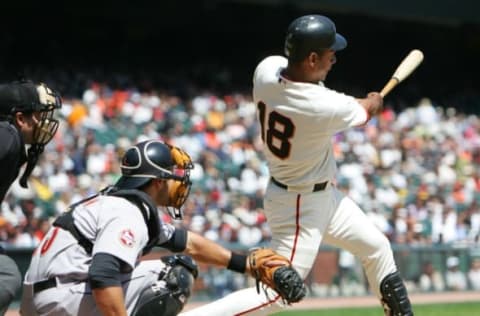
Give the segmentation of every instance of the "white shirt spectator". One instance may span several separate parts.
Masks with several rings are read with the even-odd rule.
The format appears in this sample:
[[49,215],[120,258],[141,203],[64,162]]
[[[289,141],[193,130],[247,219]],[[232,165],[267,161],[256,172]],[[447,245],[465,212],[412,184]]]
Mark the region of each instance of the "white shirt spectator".
[[252,247],[256,245],[260,242],[262,238],[262,234],[261,230],[257,227],[253,226],[242,226],[238,231],[238,241],[243,245],[248,247]]
[[[351,191],[354,191],[360,195],[363,195],[367,193],[367,184],[364,176],[363,175],[363,169],[361,165],[357,163],[347,163],[339,166],[338,173],[341,177],[348,179],[350,188]],[[360,203],[362,201],[356,201]],[[354,192],[351,194],[355,194]]]
[[137,125],[146,123],[152,120],[153,116],[153,109],[143,104],[139,104],[135,109],[133,113],[132,120]]
[[60,171],[50,176],[49,176],[47,181],[50,189],[55,192],[64,192],[72,189],[70,185],[70,180],[68,176],[65,172],[61,171]]
[[378,161],[378,154],[377,150],[373,144],[369,142],[365,142],[367,143],[355,144],[353,147],[353,152],[359,157],[360,161],[361,161],[367,164],[373,165],[377,165]]
[[26,248],[32,248],[38,246],[39,242],[36,238],[28,232],[22,232],[17,235],[17,236],[13,244],[15,247]]
[[211,103],[210,102],[209,97],[205,96],[196,96],[192,101],[192,106],[195,113],[200,115],[203,116],[209,111]]
[[447,289],[455,291],[461,291],[467,289],[467,279],[464,273],[459,270],[459,258],[452,256],[447,259],[447,271],[445,276]]
[[396,120],[395,125],[398,129],[402,129],[411,127],[417,124],[415,119],[416,113],[414,109],[413,108],[409,108],[399,113]]
[[378,201],[382,204],[391,208],[398,204],[399,198],[397,193],[392,187],[388,186],[383,186],[385,187],[380,187],[375,189],[375,195]]
[[435,109],[432,104],[430,99],[426,98],[424,98],[420,100],[419,105],[416,110],[416,119],[418,123],[427,126],[429,126],[438,122],[438,115]]
[[435,269],[431,263],[427,263],[424,267],[424,270],[420,276],[419,281],[419,286],[420,290],[424,292],[437,291],[443,291],[445,288],[445,284],[442,276],[440,272]]
[[477,291],[480,290],[480,258],[475,258],[472,263],[470,271],[468,273],[468,280],[472,289]]
[[442,233],[443,243],[450,243],[455,241],[457,236],[456,228],[457,222],[457,214],[451,209],[450,209],[447,214],[443,216],[443,223],[441,233]]
[[246,168],[242,171],[241,176],[241,191],[246,194],[254,194],[257,190],[259,186],[259,183],[255,171],[249,168]]
[[452,185],[455,183],[457,176],[455,170],[451,167],[454,165],[455,161],[455,157],[453,153],[448,153],[442,160],[442,161],[438,168],[438,184],[442,186],[443,185]]
[[392,149],[384,149],[380,150],[380,159],[382,167],[387,168],[392,168],[393,166],[401,161],[401,152],[397,149]]
[[201,142],[201,138],[200,136],[184,134],[184,135],[173,137],[172,140],[171,144],[176,146],[180,148],[183,148],[187,150],[190,157],[191,157],[192,161],[197,161],[200,156],[201,153],[205,148],[204,144]]
[[87,159],[87,173],[91,174],[92,175],[101,174],[105,171],[107,159],[107,156],[103,150],[99,145],[94,145]]
[[480,236],[479,237],[480,231],[480,209],[476,209],[474,213],[471,215],[470,220],[471,224],[471,228],[469,233],[469,237],[471,241],[478,239]]

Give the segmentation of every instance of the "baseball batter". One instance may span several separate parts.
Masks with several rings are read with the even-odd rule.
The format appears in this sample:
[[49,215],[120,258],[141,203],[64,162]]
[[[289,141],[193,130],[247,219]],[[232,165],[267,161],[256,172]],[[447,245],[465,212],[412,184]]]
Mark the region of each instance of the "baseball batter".
[[[381,301],[387,315],[413,315],[406,289],[396,267],[388,239],[370,222],[354,201],[337,190],[334,184],[336,165],[333,154],[331,138],[334,134],[348,128],[362,125],[382,109],[383,100],[379,93],[373,92],[362,100],[328,89],[323,83],[336,60],[335,52],[347,46],[345,38],[336,32],[335,25],[329,18],[319,15],[307,15],[294,20],[288,28],[285,43],[286,58],[281,56],[269,56],[258,64],[253,77],[253,94],[258,110],[265,155],[268,162],[271,178],[264,199],[264,208],[272,233],[271,247],[292,261],[293,265],[302,276],[306,277],[312,267],[321,242],[348,250],[361,260],[372,290]],[[274,293],[259,295],[254,287],[236,292],[224,298],[181,315],[267,315],[279,310],[283,304]]]
[[236,254],[199,235],[162,222],[157,213],[157,206],[167,207],[171,216],[179,220],[182,216],[181,208],[190,192],[189,171],[193,166],[189,156],[180,149],[155,140],[150,140],[139,143],[127,150],[122,160],[122,176],[116,184],[91,197],[70,206],[69,210],[57,218],[52,227],[33,254],[30,266],[25,276],[21,308],[22,315],[78,315],[82,316],[103,315],[158,315],[169,316],[178,314],[190,295],[194,277],[198,274],[196,263],[187,255],[176,255],[165,257],[160,260],[139,261],[140,256],[146,254],[155,246],[161,246],[175,252],[185,252],[201,262],[227,268],[239,272],[250,272],[247,256]]

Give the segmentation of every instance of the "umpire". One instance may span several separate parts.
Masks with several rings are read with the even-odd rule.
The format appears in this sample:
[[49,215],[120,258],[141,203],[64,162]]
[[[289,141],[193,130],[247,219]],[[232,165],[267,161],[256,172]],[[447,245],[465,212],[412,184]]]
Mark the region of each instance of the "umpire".
[[[22,166],[26,163],[25,170],[20,180],[20,185],[27,188],[27,180],[45,146],[52,138],[56,132],[59,122],[53,117],[55,109],[61,108],[60,96],[45,85],[26,81],[0,84],[0,195],[0,202],[3,200],[8,190],[19,174]],[[14,261],[5,254],[5,250],[0,246],[0,315],[4,314],[21,285],[21,275]],[[30,145],[27,153],[25,144]]]

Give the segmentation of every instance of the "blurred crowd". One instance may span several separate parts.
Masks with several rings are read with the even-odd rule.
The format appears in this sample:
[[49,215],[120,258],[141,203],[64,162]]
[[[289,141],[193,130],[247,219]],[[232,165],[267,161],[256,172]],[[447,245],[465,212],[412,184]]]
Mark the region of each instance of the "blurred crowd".
[[[185,226],[216,241],[239,244],[244,249],[269,240],[270,233],[262,211],[262,196],[269,179],[267,167],[262,155],[262,147],[256,115],[256,107],[248,93],[219,94],[205,91],[188,98],[164,91],[152,89],[147,92],[133,88],[117,89],[104,83],[96,82],[89,85],[80,98],[64,97],[59,131],[52,142],[48,144],[29,182],[29,189],[23,189],[16,182],[1,205],[0,220],[0,239],[5,246],[22,247],[35,247],[48,229],[54,217],[65,210],[68,205],[92,194],[115,181],[119,176],[119,156],[132,144],[147,138],[161,139],[184,149],[190,154],[195,165],[192,175],[192,191],[184,209],[186,219],[174,225]],[[420,245],[437,244],[473,244],[478,242],[480,231],[480,123],[478,117],[465,115],[454,110],[434,104],[427,97],[396,112],[387,103],[384,112],[365,126],[337,134],[333,141],[338,166],[337,185],[359,203],[374,223],[396,244]],[[163,219],[168,222],[172,221],[166,214]]]

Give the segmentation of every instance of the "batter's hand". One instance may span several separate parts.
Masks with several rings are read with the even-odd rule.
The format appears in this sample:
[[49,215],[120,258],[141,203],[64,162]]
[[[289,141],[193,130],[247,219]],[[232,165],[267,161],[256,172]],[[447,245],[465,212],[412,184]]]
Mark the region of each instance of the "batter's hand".
[[260,282],[276,291],[282,298],[285,302],[289,304],[300,301],[306,294],[306,288],[303,280],[298,273],[292,266],[290,261],[283,256],[268,248],[260,248],[251,251],[248,257],[251,275],[257,280],[257,291],[260,292]]
[[380,93],[376,92],[372,92],[368,93],[367,97],[363,99],[357,99],[358,102],[364,107],[368,114],[368,119],[369,119],[374,116],[381,112],[383,108],[383,98]]

